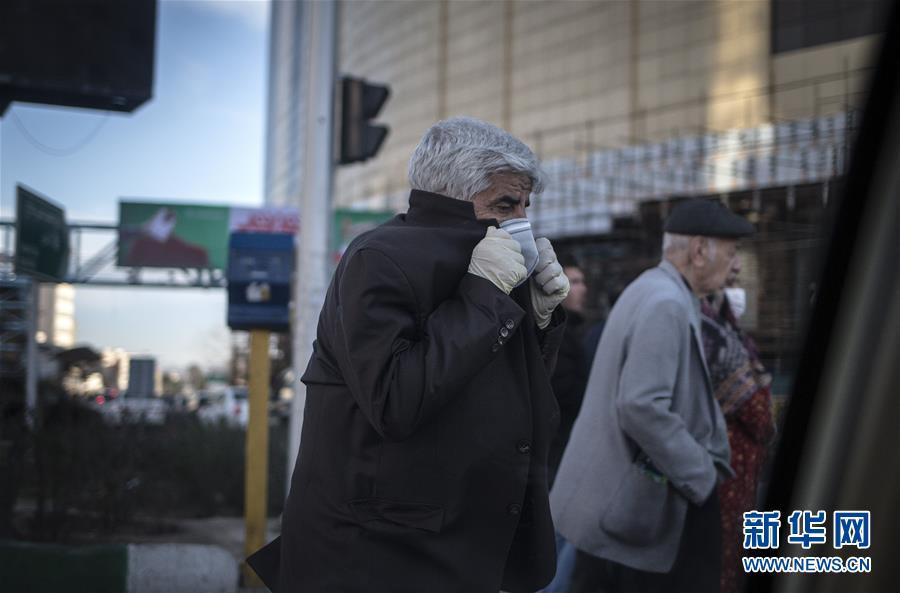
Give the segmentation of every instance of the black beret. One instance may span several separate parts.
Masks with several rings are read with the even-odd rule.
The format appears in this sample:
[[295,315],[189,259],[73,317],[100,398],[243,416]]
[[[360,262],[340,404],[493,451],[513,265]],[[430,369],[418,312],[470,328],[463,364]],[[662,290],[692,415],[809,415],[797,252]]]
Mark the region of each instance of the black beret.
[[664,227],[664,232],[684,235],[729,238],[737,238],[753,234],[755,229],[748,220],[734,213],[718,200],[694,199],[685,200],[675,205],[665,222]]

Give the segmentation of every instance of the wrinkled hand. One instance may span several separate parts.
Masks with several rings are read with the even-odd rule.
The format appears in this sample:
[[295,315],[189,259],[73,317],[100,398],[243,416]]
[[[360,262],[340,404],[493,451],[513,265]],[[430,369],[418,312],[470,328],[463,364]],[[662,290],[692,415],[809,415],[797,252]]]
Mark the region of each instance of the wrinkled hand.
[[548,239],[542,237],[535,240],[539,254],[538,262],[530,283],[531,297],[535,319],[539,328],[544,329],[548,326],[553,310],[567,297],[570,287],[569,282]]
[[506,231],[495,227],[489,227],[484,238],[473,249],[468,272],[488,280],[508,295],[518,284],[526,278],[527,272],[519,243]]

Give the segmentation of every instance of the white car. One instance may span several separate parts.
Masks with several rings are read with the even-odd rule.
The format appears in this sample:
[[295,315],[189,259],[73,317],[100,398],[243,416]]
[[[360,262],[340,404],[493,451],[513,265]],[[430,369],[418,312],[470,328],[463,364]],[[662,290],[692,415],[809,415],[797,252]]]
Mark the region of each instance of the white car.
[[102,416],[107,423],[116,425],[126,423],[143,422],[149,424],[161,425],[166,421],[167,405],[165,401],[157,397],[129,397],[125,394],[112,400],[107,400],[99,408]]
[[223,421],[227,423],[244,427],[248,424],[249,411],[248,388],[244,386],[228,386],[221,390],[209,391],[200,393],[200,404],[197,413],[201,421],[212,423]]

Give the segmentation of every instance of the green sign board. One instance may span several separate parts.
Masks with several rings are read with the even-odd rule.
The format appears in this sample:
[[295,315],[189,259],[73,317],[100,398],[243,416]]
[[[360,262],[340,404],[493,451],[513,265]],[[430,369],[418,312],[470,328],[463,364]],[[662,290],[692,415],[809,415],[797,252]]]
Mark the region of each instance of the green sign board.
[[262,208],[218,206],[156,202],[138,202],[122,201],[119,207],[119,235],[117,265],[127,267],[198,268],[226,270],[229,232],[253,233],[280,233],[295,234],[299,226],[299,218],[296,209],[266,207]]
[[17,190],[16,239],[14,265],[16,274],[28,275],[44,281],[63,281],[67,275],[69,256],[69,237],[63,209],[32,191],[18,184]]
[[117,265],[121,266],[138,267],[170,267],[226,269],[227,251],[230,208],[223,206],[191,205],[166,203],[120,202],[119,213],[119,235]]
[[343,209],[338,209],[334,213],[331,241],[332,252],[335,262],[340,259],[350,242],[361,234],[378,226],[390,219],[396,214],[392,211],[367,211]]

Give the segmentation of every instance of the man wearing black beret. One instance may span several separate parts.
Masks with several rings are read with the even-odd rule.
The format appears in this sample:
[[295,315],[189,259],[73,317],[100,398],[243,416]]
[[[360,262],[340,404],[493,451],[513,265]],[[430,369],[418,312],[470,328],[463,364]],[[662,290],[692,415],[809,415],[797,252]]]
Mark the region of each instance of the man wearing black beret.
[[699,298],[721,288],[735,260],[738,239],[753,232],[753,226],[718,202],[692,199],[676,204],[664,226],[663,261],[637,278],[621,295],[610,313],[596,354],[583,401],[551,495],[551,508],[558,532],[579,549],[573,576],[572,591],[669,591],[718,592],[721,563],[721,529],[716,483],[732,474],[726,424],[712,393],[700,335]]

